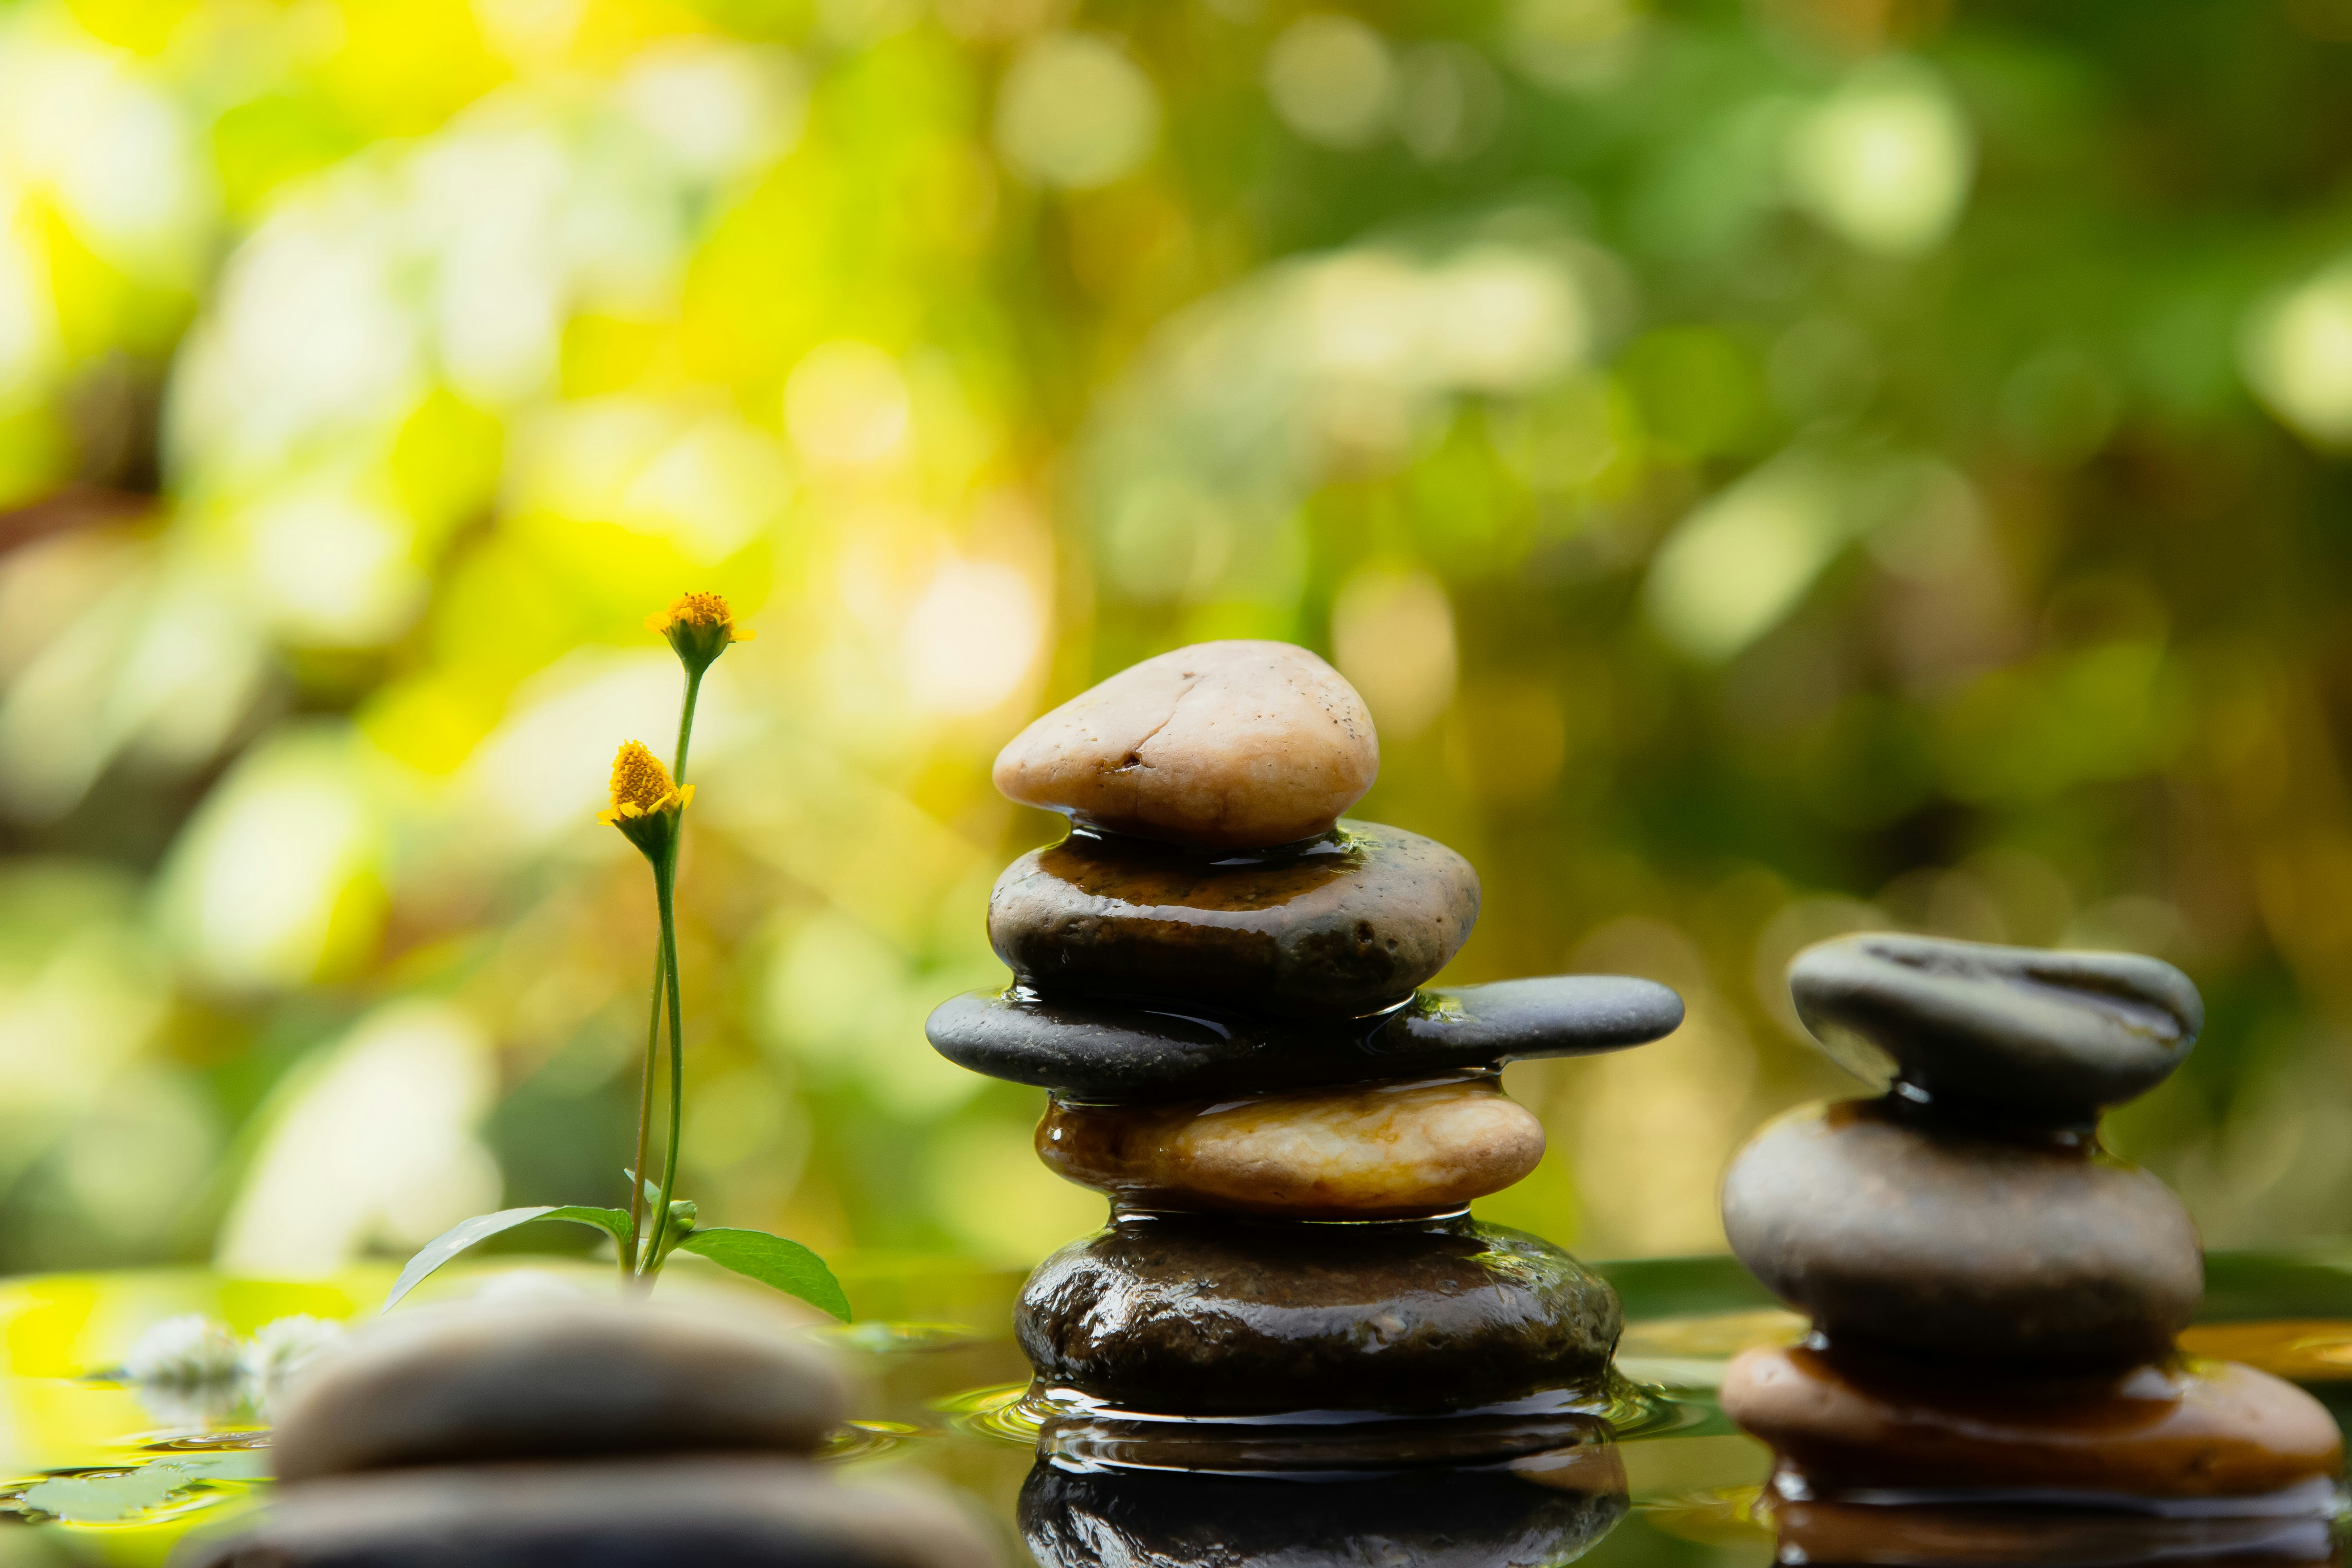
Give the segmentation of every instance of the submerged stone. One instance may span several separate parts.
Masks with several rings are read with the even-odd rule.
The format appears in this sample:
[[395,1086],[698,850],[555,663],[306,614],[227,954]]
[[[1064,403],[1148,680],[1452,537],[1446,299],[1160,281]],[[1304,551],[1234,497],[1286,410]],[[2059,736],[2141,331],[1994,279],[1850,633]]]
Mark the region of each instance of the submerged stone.
[[1365,1219],[1444,1212],[1513,1184],[1536,1168],[1545,1147],[1545,1131],[1534,1113],[1505,1096],[1495,1078],[1422,1081],[1162,1107],[1100,1107],[1053,1102],[1036,1131],[1036,1152],[1055,1173],[1136,1207],[1214,1210],[1298,1218]]
[[1007,797],[1112,831],[1186,844],[1249,848],[1287,844],[1323,834],[1370,788],[1379,770],[1377,738],[1361,700],[1337,671],[1307,650],[1281,642],[1234,640],[1193,645],[1138,663],[1036,720],[1004,747],[995,763],[994,783]]
[[763,1322],[723,1312],[592,1300],[511,1306],[467,1305],[411,1310],[384,1318],[317,1357],[297,1383],[276,1424],[272,1458],[282,1480],[425,1465],[601,1456],[756,1450],[812,1453],[846,1414],[847,1392],[842,1375],[821,1352]]
[[1551,1394],[1565,1402],[1599,1394],[1622,1324],[1614,1292],[1566,1253],[1530,1235],[1465,1220],[1342,1226],[1188,1215],[1123,1220],[1049,1257],[1030,1277],[1015,1313],[1015,1333],[1043,1384],[1141,1413],[1231,1417],[1326,1410],[1410,1415],[1452,1413]]
[[2293,1384],[2241,1364],[2151,1365],[2100,1378],[2002,1377],[1846,1353],[1833,1349],[1750,1349],[1731,1362],[1720,1394],[1725,1413],[1776,1450],[1782,1495],[1820,1498],[1889,1490],[2088,1498],[2220,1499],[2274,1496],[2305,1487],[2322,1498],[2342,1466],[2342,1438],[2324,1405]]
[[426,1468],[310,1481],[274,1492],[265,1508],[224,1531],[192,1536],[172,1557],[181,1568],[999,1568],[1003,1555],[964,1509],[932,1491],[902,1486],[841,1486],[811,1464],[783,1459],[699,1457],[655,1461]]
[[1895,1079],[1918,1099],[1990,1118],[2087,1124],[2100,1109],[2126,1101],[2159,1083],[2185,1058],[2204,1022],[2201,1000],[2187,976],[2161,961],[2131,953],[2059,952],[1868,932],[1820,943],[1801,952],[1789,968],[1791,994],[1803,1022],[1833,1053],[1867,1078]]
[[1774,1500],[1769,1509],[1780,1563],[1899,1564],[1904,1568],[2289,1568],[2339,1564],[2328,1509],[2315,1500],[2312,1507],[2249,1515],[2189,1513],[2183,1518],[2099,1507],[1969,1501],[1903,1505]]
[[1417,1568],[1507,1568],[1571,1563],[1611,1531],[1628,1508],[1622,1467],[1614,1467],[1614,1484],[1578,1490],[1543,1484],[1515,1469],[1429,1469],[1372,1479],[1301,1484],[1283,1479],[1161,1472],[1072,1472],[1041,1461],[1022,1488],[1017,1516],[1026,1545],[1041,1568],[1363,1568],[1370,1564],[1413,1564]]
[[1438,973],[1469,936],[1479,909],[1478,877],[1458,854],[1422,836],[1378,825],[1350,823],[1301,847],[1257,856],[1187,852],[1150,842],[1080,834],[1018,858],[997,881],[989,907],[990,941],[1023,984],[1051,994],[1181,998],[1298,1015],[1365,1015],[1392,1005]]
[[950,1061],[989,1076],[1055,1089],[1072,1099],[1113,1103],[1143,1103],[1349,1084],[1486,1068],[1519,1058],[1579,1055],[1632,1047],[1669,1034],[1682,1022],[1683,1005],[1674,991],[1650,981],[1618,976],[1565,975],[1425,990],[1402,1005],[1370,1018],[1324,1021],[1271,1019],[1191,1005],[1153,1007],[1078,998],[1047,998],[1021,988],[965,994],[942,1004],[926,1021],[927,1037]]
[[1929,1356],[2048,1368],[2122,1367],[2164,1356],[2202,1296],[2202,1253],[2193,1225],[2178,1199],[2152,1175],[2064,1143],[1978,1137],[1914,1126],[1902,1108],[1880,1100],[1801,1109],[1770,1124],[1735,1158],[1724,1184],[1726,1237],[1743,1264],[1774,1291],[1812,1316],[1835,1342],[1858,1338]]

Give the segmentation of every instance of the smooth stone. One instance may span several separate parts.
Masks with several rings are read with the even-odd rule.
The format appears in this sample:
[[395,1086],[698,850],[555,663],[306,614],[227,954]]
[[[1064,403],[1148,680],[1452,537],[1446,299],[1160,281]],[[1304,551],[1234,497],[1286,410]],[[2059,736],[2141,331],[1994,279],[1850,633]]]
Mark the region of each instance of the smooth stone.
[[1675,992],[1652,982],[1619,976],[1562,975],[1425,990],[1400,1007],[1367,1019],[1309,1021],[1268,1019],[1188,1005],[1181,1011],[1076,998],[1049,999],[1019,986],[952,997],[929,1015],[925,1031],[933,1047],[956,1064],[992,1077],[1055,1089],[1068,1098],[1112,1103],[1140,1103],[1331,1086],[1488,1068],[1514,1059],[1591,1054],[1636,1045],[1668,1035],[1682,1023],[1683,1006]]
[[412,1466],[697,1451],[814,1452],[848,1412],[845,1381],[824,1352],[759,1320],[719,1310],[589,1300],[499,1306],[471,1304],[409,1310],[383,1318],[321,1353],[303,1370],[278,1417],[271,1452],[284,1481]]
[[1468,939],[1480,906],[1479,879],[1465,858],[1433,840],[1392,827],[1350,822],[1301,848],[1253,857],[1184,851],[1165,845],[1080,833],[1020,858],[999,878],[989,904],[990,942],[1021,984],[1046,993],[1207,1001],[1306,1016],[1367,1015],[1394,1005],[1437,973]]
[[1853,1337],[1927,1356],[2053,1368],[2124,1366],[2164,1356],[2202,1296],[2202,1251],[2193,1225],[2177,1197],[2150,1173],[2062,1143],[2008,1141],[1912,1126],[1902,1108],[1882,1100],[1802,1108],[1770,1123],[1734,1158],[1724,1183],[1723,1215],[1727,1242],[1748,1270],[1839,1341]]
[[1322,1410],[1436,1415],[1545,1396],[1565,1403],[1591,1396],[1603,1386],[1622,1321],[1613,1290],[1567,1254],[1531,1235],[1464,1220],[1344,1226],[1188,1215],[1125,1219],[1051,1256],[1031,1275],[1015,1311],[1015,1335],[1046,1391],[1067,1391],[1134,1413],[1228,1417]]
[[1125,1206],[1220,1211],[1304,1219],[1373,1219],[1442,1213],[1514,1184],[1534,1170],[1546,1146],[1543,1125],[1532,1112],[1506,1096],[1494,1077],[1479,1077],[1161,1107],[1103,1107],[1052,1102],[1034,1140],[1041,1161],[1065,1179],[1109,1194]]
[[1836,1498],[1894,1490],[1976,1495],[1986,1502],[2029,1494],[2052,1501],[2103,1496],[2171,1499],[2267,1497],[2334,1479],[2342,1466],[2342,1436],[2323,1405],[2291,1384],[2237,1363],[2193,1363],[2187,1368],[2149,1365],[2102,1378],[1999,1377],[1967,1369],[1929,1370],[1840,1351],[1772,1347],[1745,1351],[1728,1364],[1719,1397],[1726,1415],[1773,1447],[1781,1466],[1777,1487],[1783,1496]]
[[1287,844],[1323,834],[1372,785],[1380,762],[1373,722],[1359,696],[1336,670],[1304,648],[1282,642],[1232,640],[1192,645],[1135,664],[1036,720],[1003,749],[994,763],[994,784],[1007,797],[1112,831],[1187,844],[1248,848]]
[[1770,1505],[1779,1563],[1900,1564],[1904,1568],[2249,1568],[2256,1563],[2273,1568],[2338,1563],[2329,1519],[2317,1510],[2283,1516],[2168,1518],[2095,1509],[2067,1510],[2044,1506],[1965,1504],[1901,1506],[1779,1500]]
[[1958,1108],[1958,1114],[2087,1125],[2100,1110],[2140,1096],[2171,1073],[2188,1055],[2205,1018],[2195,985],[2176,968],[2153,958],[2121,952],[2059,952],[1871,932],[1822,942],[1802,951],[1789,967],[1790,990],[1801,1018],[1833,1055],[1876,1085],[1891,1078],[1920,1100]]
[[1071,1472],[1040,1462],[1022,1487],[1017,1517],[1027,1548],[1042,1568],[1370,1568],[1376,1564],[1413,1564],[1417,1568],[1507,1568],[1570,1563],[1612,1531],[1628,1508],[1621,1465],[1612,1488],[1582,1492],[1541,1485],[1510,1469],[1434,1469],[1379,1478],[1308,1483],[1263,1478],[1157,1472]]
[[1003,1553],[962,1506],[929,1490],[903,1486],[842,1486],[812,1464],[782,1459],[698,1456],[654,1461],[425,1468],[316,1480],[278,1489],[259,1513],[242,1516],[226,1530],[192,1536],[171,1559],[176,1568],[1000,1568]]

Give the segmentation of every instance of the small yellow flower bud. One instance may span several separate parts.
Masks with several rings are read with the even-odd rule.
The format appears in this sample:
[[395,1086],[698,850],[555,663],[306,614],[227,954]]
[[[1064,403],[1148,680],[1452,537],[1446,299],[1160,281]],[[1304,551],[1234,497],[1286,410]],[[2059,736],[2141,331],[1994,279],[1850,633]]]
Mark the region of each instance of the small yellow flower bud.
[[698,673],[714,660],[730,643],[753,640],[755,632],[734,626],[731,610],[723,597],[716,594],[696,592],[679,595],[667,610],[647,617],[646,627],[666,637],[683,663]]
[[611,807],[599,815],[599,821],[618,827],[648,856],[658,855],[675,832],[678,813],[692,800],[693,785],[677,786],[657,756],[641,742],[630,741],[621,745],[613,765],[610,783]]

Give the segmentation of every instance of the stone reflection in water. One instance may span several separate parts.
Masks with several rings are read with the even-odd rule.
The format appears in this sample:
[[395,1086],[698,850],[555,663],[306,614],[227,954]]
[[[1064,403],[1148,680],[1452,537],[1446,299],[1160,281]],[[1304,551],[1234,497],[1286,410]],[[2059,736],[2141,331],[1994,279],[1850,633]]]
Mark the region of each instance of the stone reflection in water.
[[2152,1088],[2184,1058],[2204,1020],[2196,989],[2173,967],[2136,954],[2046,952],[1883,934],[1843,938],[1801,952],[1790,967],[1791,992],[1806,1025],[1843,1060],[1888,1081],[1883,1098],[1797,1111],[1767,1128],[1735,1159],[1724,1188],[1725,1231],[1742,1263],[1815,1324],[1804,1346],[1748,1351],[1729,1366],[1720,1393],[1725,1412],[1776,1450],[1775,1493],[1793,1530],[1851,1531],[1860,1524],[1927,1542],[1956,1529],[1996,1531],[1997,1517],[1821,1505],[2038,1502],[2220,1518],[2317,1516],[2334,1508],[2342,1438],[2324,1406],[2294,1385],[2249,1366],[2183,1359],[2174,1347],[2203,1293],[2202,1253],[2190,1218],[2163,1184],[2099,1149],[2100,1112]]
[[1932,1505],[1890,1506],[1781,1500],[1774,1508],[1780,1563],[1880,1568],[2252,1568],[2255,1564],[2333,1564],[2340,1561],[2329,1521],[2315,1515],[2170,1519],[2104,1511],[2024,1507]]
[[[1038,1376],[1031,1408],[1051,1435],[1085,1427],[1097,1459],[1129,1463],[1164,1416],[1319,1424],[1335,1450],[1448,1448],[1475,1438],[1517,1453],[1533,1439],[1522,1420],[1606,1409],[1620,1310],[1608,1284],[1538,1237],[1468,1223],[1464,1206],[1527,1175],[1544,1149],[1541,1124],[1501,1093],[1495,1070],[1507,1059],[1617,1049],[1664,1036],[1681,1021],[1680,1000],[1662,985],[1620,977],[1565,976],[1422,992],[1468,939],[1480,901],[1476,873],[1449,848],[1401,830],[1339,820],[1377,774],[1378,744],[1360,699],[1338,674],[1305,650],[1277,643],[1224,641],[1175,650],[1127,670],[1037,721],[1003,751],[994,776],[1008,797],[1069,816],[1071,836],[1019,859],[996,884],[989,932],[1015,984],[944,1003],[926,1028],[934,1047],[962,1067],[1054,1091],[1036,1146],[1051,1169],[1114,1199],[1114,1224],[1049,1258],[1031,1278],[1016,1313],[1016,1333]],[[1370,1434],[1368,1422],[1440,1415],[1468,1419],[1447,1439]]]
[[1577,1448],[1561,1463],[1476,1470],[1421,1470],[1359,1479],[1317,1481],[1168,1472],[1069,1470],[1040,1459],[1022,1489],[1019,1527],[1040,1568],[1314,1568],[1318,1565],[1413,1564],[1417,1568],[1542,1568],[1573,1562],[1608,1534],[1628,1508],[1623,1473],[1612,1447]]

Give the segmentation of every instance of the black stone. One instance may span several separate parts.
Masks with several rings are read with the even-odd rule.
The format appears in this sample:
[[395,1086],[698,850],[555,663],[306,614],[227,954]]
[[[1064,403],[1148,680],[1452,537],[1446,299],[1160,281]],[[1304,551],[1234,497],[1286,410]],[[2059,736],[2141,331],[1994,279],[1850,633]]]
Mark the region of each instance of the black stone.
[[786,1460],[699,1458],[653,1462],[490,1466],[400,1471],[311,1481],[277,1490],[264,1510],[223,1531],[191,1537],[173,1554],[174,1568],[999,1568],[1000,1555],[958,1507],[924,1490],[842,1487],[812,1465]]
[[1772,1290],[1814,1318],[1834,1344],[1879,1345],[1918,1356],[2059,1371],[2116,1369],[2163,1358],[2194,1313],[2202,1292],[2202,1256],[2195,1228],[2178,1199],[2151,1174],[2060,1142],[1970,1136],[1949,1127],[1916,1125],[1916,1111],[1891,1100],[1807,1108],[1770,1124],[1736,1157],[1726,1177],[1723,1209],[1727,1237],[1740,1260]]
[[961,1067],[993,1077],[1053,1089],[1073,1099],[1120,1104],[1346,1084],[1490,1066],[1518,1058],[1588,1054],[1634,1046],[1669,1034],[1682,1022],[1683,1005],[1674,991],[1650,981],[1618,976],[1565,975],[1423,991],[1406,1004],[1373,1017],[1322,1023],[1264,1018],[1192,1006],[1150,1008],[1118,1003],[1050,999],[1022,988],[964,994],[943,1004],[929,1016],[925,1031],[935,1049]]
[[1464,1220],[1336,1225],[1170,1215],[1125,1219],[1051,1256],[1031,1275],[1015,1312],[1015,1334],[1046,1392],[1067,1391],[1132,1412],[1208,1416],[1263,1415],[1321,1410],[1418,1415],[1464,1411],[1547,1395],[1565,1401],[1599,1394],[1622,1323],[1613,1290],[1567,1254],[1531,1235]]
[[2204,1022],[2197,988],[2177,968],[2152,958],[2128,953],[2057,952],[1872,932],[1838,939],[1806,949],[1790,965],[1790,984],[1800,1016],[1832,1052],[1860,1074],[1920,1100],[1980,1117],[2087,1125],[2100,1109],[2131,1100],[2161,1081],[2185,1058]]
[[488,1461],[716,1451],[813,1452],[846,1415],[846,1381],[824,1353],[770,1323],[722,1312],[593,1300],[509,1306],[468,1304],[411,1310],[379,1320],[304,1367],[278,1421],[272,1449],[278,1476],[289,1480],[402,1467]]
[[1040,1462],[1022,1488],[1017,1516],[1026,1544],[1041,1568],[1363,1568],[1375,1564],[1413,1564],[1417,1568],[1520,1568],[1571,1562],[1608,1534],[1628,1509],[1623,1487],[1588,1492],[1539,1484],[1508,1469],[1421,1471],[1378,1479],[1317,1482],[1154,1472],[1071,1472]]
[[1465,859],[1434,840],[1392,827],[1344,822],[1331,834],[1300,846],[1255,854],[1192,850],[1148,841],[1081,832],[1016,859],[994,885],[989,913],[990,941],[1021,984],[1045,994],[1208,1002],[1296,1016],[1362,1016],[1393,1005],[1439,972],[1468,938],[1479,910],[1479,879]]

